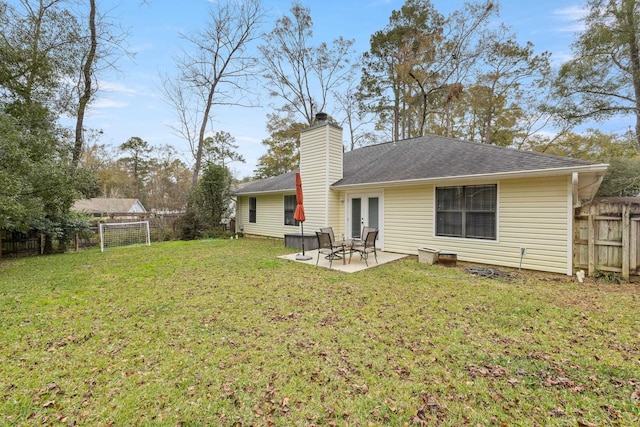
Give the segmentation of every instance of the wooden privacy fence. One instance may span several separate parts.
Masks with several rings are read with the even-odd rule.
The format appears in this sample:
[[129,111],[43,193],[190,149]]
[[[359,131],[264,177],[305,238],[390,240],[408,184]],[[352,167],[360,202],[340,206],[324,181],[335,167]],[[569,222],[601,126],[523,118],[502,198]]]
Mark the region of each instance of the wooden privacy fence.
[[598,271],[617,274],[626,280],[640,281],[640,198],[603,198],[595,200],[589,204],[576,209],[574,221],[574,255],[573,266],[574,272],[580,269],[586,270],[591,277]]

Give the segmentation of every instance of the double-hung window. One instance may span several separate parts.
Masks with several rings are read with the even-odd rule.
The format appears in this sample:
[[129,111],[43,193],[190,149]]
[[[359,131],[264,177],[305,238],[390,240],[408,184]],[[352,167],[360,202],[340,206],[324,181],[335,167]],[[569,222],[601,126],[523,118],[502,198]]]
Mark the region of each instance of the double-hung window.
[[436,235],[442,236],[481,239],[496,240],[497,206],[497,185],[481,185],[446,187],[436,188]]
[[257,204],[256,197],[249,197],[249,222],[252,223],[256,223],[257,213]]
[[284,195],[284,225],[295,225],[295,226],[299,225],[298,221],[295,221],[294,216],[295,211],[297,204],[296,195]]

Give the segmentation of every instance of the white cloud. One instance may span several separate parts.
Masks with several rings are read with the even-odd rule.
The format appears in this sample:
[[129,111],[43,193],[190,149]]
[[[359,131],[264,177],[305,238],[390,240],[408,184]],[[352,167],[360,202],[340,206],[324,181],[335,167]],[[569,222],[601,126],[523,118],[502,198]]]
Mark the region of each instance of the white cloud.
[[124,94],[136,95],[139,93],[138,91],[125,85],[121,83],[114,82],[108,81],[99,81],[99,87],[101,91],[107,92],[126,93]]
[[557,28],[558,31],[576,33],[584,30],[584,24],[581,20],[589,13],[586,9],[580,6],[570,6],[562,9],[555,9],[552,13],[560,21],[562,26]]
[[97,109],[114,108],[124,108],[128,107],[128,103],[122,101],[105,98],[99,98],[93,105],[92,103],[92,107]]

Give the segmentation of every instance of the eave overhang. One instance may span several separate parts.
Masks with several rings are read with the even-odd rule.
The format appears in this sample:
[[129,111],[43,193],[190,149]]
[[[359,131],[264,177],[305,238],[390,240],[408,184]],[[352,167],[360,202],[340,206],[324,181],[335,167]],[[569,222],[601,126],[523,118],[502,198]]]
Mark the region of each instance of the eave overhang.
[[593,165],[548,169],[521,171],[499,172],[495,173],[451,176],[391,181],[374,182],[354,184],[336,185],[331,185],[330,189],[343,191],[358,190],[364,188],[375,188],[397,186],[417,185],[435,183],[445,184],[450,183],[454,183],[477,182],[480,178],[484,181],[496,181],[504,179],[532,178],[571,175],[574,173],[604,176],[607,170],[608,164],[593,164]]

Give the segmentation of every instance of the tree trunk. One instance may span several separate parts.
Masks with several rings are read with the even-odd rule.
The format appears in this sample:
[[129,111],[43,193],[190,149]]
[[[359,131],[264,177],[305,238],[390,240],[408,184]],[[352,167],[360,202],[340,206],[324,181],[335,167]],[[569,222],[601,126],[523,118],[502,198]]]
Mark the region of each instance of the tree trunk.
[[635,112],[636,122],[635,126],[636,140],[636,151],[640,152],[640,53],[638,47],[638,35],[634,29],[637,28],[636,17],[634,13],[635,1],[626,1],[624,4],[627,23],[629,30],[629,36],[630,62],[635,98]]
[[75,170],[82,154],[84,138],[83,125],[86,108],[91,98],[92,92],[92,71],[97,49],[97,35],[95,19],[96,15],[96,5],[95,0],[90,0],[90,13],[89,17],[90,37],[90,48],[83,66],[82,71],[84,85],[79,100],[75,131],[75,140],[72,158],[72,162],[73,170]]
[[394,106],[394,118],[393,131],[393,135],[394,141],[398,141],[399,139],[399,106],[397,102]]
[[483,126],[483,134],[481,139],[483,144],[491,144],[492,142],[492,125],[493,117],[492,110],[490,107],[489,110],[485,119]]
[[194,189],[197,185],[199,175],[202,165],[203,147],[205,138],[206,128],[207,124],[209,120],[209,116],[212,106],[213,102],[213,98],[217,87],[217,83],[214,83],[211,87],[207,98],[201,124],[200,129],[198,140],[198,145],[197,149],[192,182],[192,186]]

